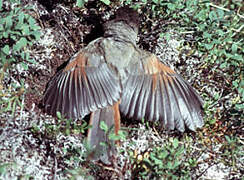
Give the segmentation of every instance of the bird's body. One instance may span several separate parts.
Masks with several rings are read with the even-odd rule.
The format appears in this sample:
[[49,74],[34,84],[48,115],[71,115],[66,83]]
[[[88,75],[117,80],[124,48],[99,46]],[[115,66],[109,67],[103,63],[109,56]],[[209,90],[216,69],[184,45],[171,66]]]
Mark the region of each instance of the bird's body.
[[151,121],[157,121],[161,122],[162,126],[168,129],[177,129],[180,131],[184,131],[186,127],[193,131],[203,126],[202,111],[202,101],[200,97],[186,81],[179,75],[167,66],[160,62],[156,56],[151,53],[138,48],[136,44],[137,34],[137,28],[135,23],[129,23],[120,17],[105,24],[105,32],[104,37],[99,38],[91,42],[72,57],[66,67],[55,75],[48,84],[44,97],[43,102],[45,106],[45,111],[55,116],[57,111],[59,111],[68,118],[82,118],[86,115],[92,113],[90,122],[93,126],[89,133],[88,138],[92,145],[98,146],[101,139],[106,139],[105,135],[98,130],[101,120],[106,122],[110,126],[115,126],[115,133],[118,133],[120,125],[120,113],[135,120],[144,118]]

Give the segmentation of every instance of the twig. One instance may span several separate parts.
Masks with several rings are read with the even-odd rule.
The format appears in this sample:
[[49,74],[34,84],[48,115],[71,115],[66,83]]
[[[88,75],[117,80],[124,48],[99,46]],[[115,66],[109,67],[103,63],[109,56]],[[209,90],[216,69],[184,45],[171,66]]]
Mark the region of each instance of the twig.
[[237,14],[240,18],[244,19],[244,15],[242,15],[238,13]]
[[218,6],[212,3],[209,4],[209,5],[216,8],[229,12],[230,12],[230,10],[220,6]]
[[180,34],[192,34],[196,31],[183,31],[185,32],[180,32]]
[[153,129],[155,133],[158,137],[161,141],[162,139],[158,132],[155,128],[154,126]]
[[241,32],[244,27],[244,23],[239,29],[231,29],[236,32],[235,33],[234,32],[232,36],[233,38],[236,34]]
[[23,112],[25,100],[25,94],[23,94],[23,96],[21,104],[20,115],[20,119],[24,118],[23,117]]
[[[212,3],[209,4],[209,5],[216,8],[229,12],[232,11],[228,9],[220,6],[218,6]],[[237,12],[237,16],[238,16],[243,19],[244,19],[244,15],[242,15],[239,13],[240,9],[240,7]]]
[[235,31],[239,33],[240,31],[241,33],[241,31],[244,27],[244,23],[240,28],[236,30],[237,29],[232,29]]
[[34,11],[36,15],[38,20],[41,27],[41,29],[45,29],[45,27],[40,17],[40,15],[39,10],[38,12],[35,8]]
[[244,15],[241,15],[240,13],[241,7],[239,7],[237,11],[237,14],[239,17],[244,19]]
[[119,177],[119,178],[123,180],[124,179],[124,175],[122,174],[121,170],[118,166],[117,163],[112,162],[113,167],[105,165],[102,163],[96,162],[96,164],[102,167],[106,170],[109,170],[115,172]]

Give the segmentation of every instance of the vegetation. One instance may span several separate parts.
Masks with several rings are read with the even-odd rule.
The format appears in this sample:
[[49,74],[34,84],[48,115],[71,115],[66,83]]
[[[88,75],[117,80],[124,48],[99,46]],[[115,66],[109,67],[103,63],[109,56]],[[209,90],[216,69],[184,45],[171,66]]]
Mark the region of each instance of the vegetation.
[[[12,0],[5,4],[7,5],[3,7],[3,2],[4,1],[0,0],[0,12],[1,16],[0,23],[0,83],[0,113],[11,112],[13,116],[17,105],[18,106],[22,107],[21,98],[25,91],[24,83],[25,83],[23,78],[18,78],[15,82],[9,77],[15,70],[15,73],[21,73],[20,71],[26,70],[27,71],[30,64],[37,62],[34,59],[30,58],[30,54],[28,50],[28,47],[32,46],[34,41],[39,40],[40,36],[40,27],[37,25],[36,20],[29,14],[25,12],[31,11],[32,7],[28,6],[22,6],[19,0]],[[8,85],[3,83],[8,81],[12,82]]]
[[[48,150],[47,157],[54,157],[54,167],[58,165],[62,172],[55,170],[54,176],[60,174],[75,179],[81,176],[93,179],[108,177],[124,178],[126,176],[132,179],[140,178],[145,179],[153,178],[174,179],[196,179],[204,176],[208,169],[219,164],[224,165],[228,172],[226,178],[233,178],[240,179],[243,172],[243,153],[244,147],[243,143],[244,105],[244,79],[243,74],[244,60],[244,7],[241,0],[224,1],[194,0],[142,0],[138,1],[130,0],[119,0],[115,1],[103,0],[91,3],[86,0],[64,1],[64,6],[89,26],[85,18],[80,15],[91,7],[97,9],[95,13],[104,15],[109,10],[113,10],[119,5],[129,5],[138,11],[141,16],[140,46],[155,53],[158,38],[168,41],[176,38],[180,43],[178,49],[181,61],[176,63],[182,75],[188,79],[192,75],[189,71],[188,62],[193,62],[194,73],[198,73],[192,83],[205,100],[205,127],[196,133],[181,135],[166,133],[151,126],[147,126],[141,131],[138,127],[132,125],[124,129],[128,137],[122,133],[118,136],[110,135],[113,140],[121,139],[123,146],[119,147],[120,157],[124,158],[119,166],[120,160],[115,161],[112,167],[104,167],[100,165],[86,160],[89,155],[89,148],[84,141],[76,144],[71,143],[70,137],[81,139],[89,127],[85,121],[65,119],[59,114],[57,120],[46,115],[35,109],[35,115],[24,116],[23,112],[34,113],[26,107],[27,95],[31,89],[26,83],[27,76],[37,69],[32,68],[33,64],[40,65],[39,61],[31,55],[33,49],[38,48],[38,42],[45,28],[54,28],[51,15],[44,20],[37,15],[34,5],[23,0],[11,0],[7,2],[0,0],[0,128],[0,134],[5,135],[12,123],[16,126],[22,117],[22,123],[36,118],[36,122],[20,130],[23,135],[26,131]],[[8,172],[19,168],[18,162],[7,162],[0,159],[0,178],[8,177]],[[135,144],[147,131],[150,132],[143,142],[147,145],[145,150],[141,150]],[[31,179],[35,174],[18,174],[19,178]],[[62,32],[70,31],[73,35],[73,29],[68,27],[58,29]],[[0,151],[4,150],[2,137],[0,139]],[[65,140],[66,144],[59,142],[60,136]],[[73,43],[81,44],[74,38]],[[103,125],[103,130],[108,131],[107,127]],[[42,20],[48,25],[43,26]],[[128,144],[126,138],[130,139]],[[68,38],[64,38],[66,43]]]

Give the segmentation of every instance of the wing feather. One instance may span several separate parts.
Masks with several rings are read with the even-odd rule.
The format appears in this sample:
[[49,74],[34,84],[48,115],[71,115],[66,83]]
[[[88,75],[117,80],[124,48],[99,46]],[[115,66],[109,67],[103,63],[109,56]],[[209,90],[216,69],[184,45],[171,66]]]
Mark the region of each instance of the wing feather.
[[[172,101],[172,92],[169,90],[168,79],[166,77],[162,76],[163,78],[164,90],[165,96],[164,96],[166,100],[165,104],[165,108],[167,109],[165,109],[167,116],[166,114],[167,123],[165,123],[167,128],[170,129],[174,129],[175,124],[174,117],[174,113],[172,107],[172,102],[173,100],[174,102],[174,98]],[[178,113],[177,110],[176,113]]]
[[[121,96],[121,84],[117,72],[107,64],[104,61],[104,57],[100,54],[95,51],[91,57],[86,51],[81,51],[73,57],[64,69],[60,71],[52,78],[48,84],[44,95],[43,102],[46,112],[55,116],[57,111],[60,111],[65,117],[70,118],[82,118],[91,112],[109,105],[111,106],[116,102],[118,102]],[[96,58],[94,65],[92,58]]]
[[127,67],[126,71],[128,75],[126,80],[122,81],[123,92],[120,107],[121,112],[125,115],[131,118],[140,119],[144,117],[148,120],[153,121],[160,121],[165,128],[169,129],[177,129],[180,131],[184,131],[186,127],[193,131],[203,126],[203,120],[201,115],[203,102],[200,97],[190,85],[179,75],[167,66],[162,63],[153,55],[144,51],[143,52],[140,59],[135,61]]

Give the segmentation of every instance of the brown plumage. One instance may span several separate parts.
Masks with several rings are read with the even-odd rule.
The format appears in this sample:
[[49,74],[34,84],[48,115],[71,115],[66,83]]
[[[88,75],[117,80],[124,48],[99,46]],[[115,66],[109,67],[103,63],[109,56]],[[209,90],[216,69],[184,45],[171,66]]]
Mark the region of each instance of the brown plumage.
[[[138,120],[143,119],[151,121],[159,121],[164,128],[171,129],[176,129],[182,132],[187,128],[194,131],[203,126],[203,120],[201,115],[203,102],[200,97],[190,85],[179,75],[173,70],[159,61],[155,55],[149,52],[139,49],[136,43],[138,28],[138,15],[134,10],[127,8],[120,8],[115,19],[106,23],[104,27],[105,32],[104,36],[93,41],[73,56],[65,68],[57,73],[49,82],[44,96],[43,101],[47,113],[55,115],[58,110],[65,116],[69,118],[82,118],[86,115],[92,113],[90,122],[93,126],[88,134],[88,139],[91,145],[95,147],[100,147],[99,142],[106,140],[105,135],[100,132],[99,124],[103,120],[110,126],[115,126],[115,133],[118,133],[120,125],[120,113],[128,117]],[[104,147],[99,150],[103,151]]]

